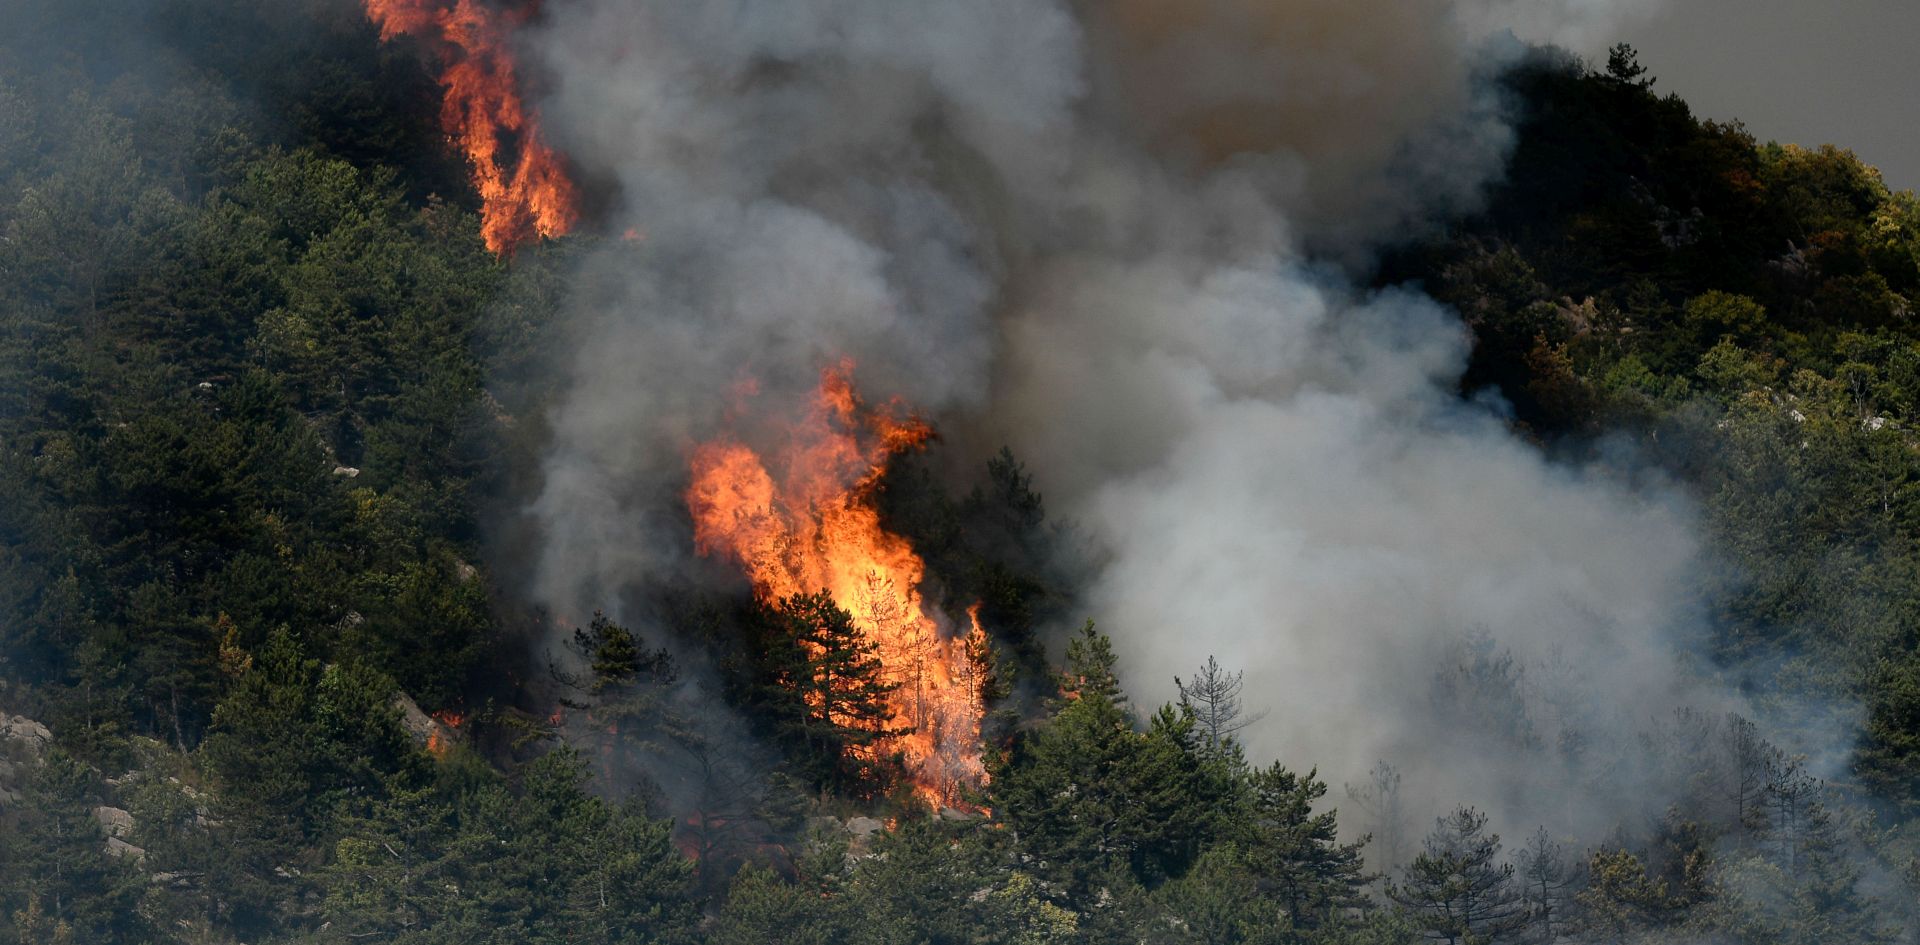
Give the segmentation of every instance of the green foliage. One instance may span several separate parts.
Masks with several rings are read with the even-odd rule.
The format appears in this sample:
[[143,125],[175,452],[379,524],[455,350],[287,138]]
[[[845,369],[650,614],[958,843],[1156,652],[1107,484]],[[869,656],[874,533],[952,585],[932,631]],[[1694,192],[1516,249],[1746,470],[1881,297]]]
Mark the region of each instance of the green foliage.
[[1498,860],[1501,847],[1499,836],[1486,832],[1487,816],[1471,808],[1461,808],[1438,820],[1421,851],[1406,868],[1401,882],[1388,884],[1387,893],[1426,934],[1454,945],[1494,942],[1524,927],[1527,919],[1514,878],[1514,867]]
[[106,848],[107,836],[91,812],[100,797],[96,774],[78,759],[56,750],[43,759],[28,780],[21,808],[24,812],[0,837],[4,885],[0,885],[0,941],[26,943],[133,943],[159,940],[145,918],[135,909],[145,877],[130,857],[109,855]]
[[1593,853],[1587,865],[1591,885],[1577,897],[1581,927],[1617,937],[1631,932],[1663,927],[1672,922],[1682,904],[1671,896],[1666,885],[1652,878],[1639,858],[1624,850],[1600,850]]
[[[1508,866],[1480,814],[1456,812],[1408,865],[1386,837],[1369,869],[1313,770],[1250,766],[1237,739],[1239,676],[1210,662],[1173,707],[1130,706],[1112,644],[1089,625],[1070,638],[1063,672],[1048,663],[1042,629],[1071,624],[1073,543],[1009,451],[989,459],[975,488],[949,494],[923,458],[896,464],[877,491],[886,523],[922,552],[957,626],[974,602],[988,634],[991,782],[981,815],[928,819],[886,799],[898,767],[879,755],[888,689],[870,645],[826,594],[800,595],[748,616],[718,668],[738,706],[781,747],[814,799],[731,729],[688,717],[674,664],[639,634],[596,613],[553,681],[597,732],[593,764],[564,749],[531,758],[512,730],[550,736],[551,690],[515,679],[517,620],[483,566],[482,513],[536,476],[556,311],[582,240],[526,251],[508,268],[480,245],[463,169],[437,131],[432,78],[414,48],[378,43],[356,4],[225,0],[17,0],[0,39],[0,695],[54,727],[58,747],[0,761],[0,942],[484,942],[1367,943],[1501,940],[1881,942],[1915,921],[1914,813],[1920,800],[1920,404],[1920,204],[1844,150],[1759,144],[1739,126],[1699,121],[1621,45],[1596,72],[1543,52],[1506,78],[1522,119],[1510,177],[1445,242],[1404,250],[1382,279],[1418,278],[1466,318],[1476,340],[1464,387],[1504,393],[1519,425],[1553,451],[1580,453],[1600,434],[1632,437],[1697,495],[1726,579],[1703,589],[1718,659],[1750,678],[1763,712],[1793,701],[1864,709],[1819,720],[1859,745],[1839,786],[1829,787],[1738,723],[1714,760],[1686,770],[1685,814],[1624,830],[1600,850],[1563,850],[1544,827]],[[1470,640],[1436,705],[1514,748],[1539,748],[1512,659]],[[475,707],[461,739],[430,757],[406,726],[401,694],[432,710]],[[873,802],[898,825],[867,837],[798,844],[799,825]],[[1385,766],[1364,801],[1396,831],[1399,775]],[[130,833],[107,837],[116,807],[131,813]],[[671,794],[679,824],[646,809]]]
[[886,680],[875,645],[825,589],[815,593],[796,595],[759,608],[752,639],[752,702],[762,720],[794,750],[808,779],[823,787],[870,793],[888,777],[888,759],[877,756],[877,743],[900,732],[888,727],[892,715],[885,698],[900,685]]
[[748,868],[737,875],[727,898],[727,905],[704,940],[715,945],[761,945],[768,942],[790,942],[796,945],[838,945],[851,940],[839,901],[824,897],[817,891],[785,883],[763,868]]
[[1148,732],[1136,731],[1113,674],[1114,660],[1110,643],[1089,624],[1071,644],[1063,703],[1044,727],[1015,739],[1012,748],[993,765],[991,803],[998,815],[1046,857],[1037,867],[1041,875],[1064,886],[1076,900],[1090,896],[1105,873],[1122,870],[1149,885],[1180,872],[1197,856],[1212,811],[1205,798],[1192,717],[1168,709],[1156,715]]
[[1264,896],[1281,904],[1291,924],[1304,930],[1341,925],[1340,918],[1368,904],[1364,889],[1372,878],[1364,870],[1361,852],[1367,838],[1341,844],[1335,811],[1314,809],[1328,789],[1312,772],[1300,777],[1278,764],[1252,771],[1246,778],[1243,806],[1228,818],[1246,870]]
[[541,756],[522,771],[519,792],[495,781],[449,798],[435,792],[398,793],[346,825],[318,882],[325,895],[323,929],[314,940],[345,943],[377,936],[408,945],[450,945],[457,942],[544,945],[578,942],[643,943],[681,941],[696,917],[688,893],[693,867],[672,845],[670,824],[650,818],[635,805],[613,805],[587,793],[585,766],[577,754],[563,749]]
[[1596,74],[1566,60],[1542,55],[1507,77],[1523,108],[1513,165],[1484,212],[1447,240],[1407,253],[1404,275],[1427,279],[1439,298],[1461,308],[1477,339],[1465,386],[1497,388],[1512,403],[1519,422],[1559,451],[1588,452],[1600,434],[1631,437],[1704,502],[1712,553],[1727,564],[1724,580],[1707,589],[1719,659],[1754,677],[1757,690],[1818,705],[1857,700],[1870,708],[1859,723],[1856,772],[1882,799],[1909,813],[1920,800],[1914,724],[1902,694],[1917,652],[1912,629],[1920,615],[1913,576],[1920,573],[1919,460],[1912,431],[1920,424],[1920,339],[1911,322],[1911,301],[1920,290],[1913,195],[1889,190],[1876,171],[1845,150],[1758,143],[1740,127],[1697,120],[1677,98],[1655,96],[1634,51],[1621,45]]

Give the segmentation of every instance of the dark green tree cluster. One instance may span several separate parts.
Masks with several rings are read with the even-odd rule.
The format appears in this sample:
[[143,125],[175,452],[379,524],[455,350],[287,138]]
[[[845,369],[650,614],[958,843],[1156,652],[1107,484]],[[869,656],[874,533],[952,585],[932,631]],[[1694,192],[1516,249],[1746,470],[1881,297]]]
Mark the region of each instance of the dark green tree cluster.
[[[337,4],[16,3],[0,56],[0,182],[0,584],[0,674],[13,683],[8,702],[57,724],[76,749],[94,753],[126,734],[152,735],[188,751],[204,738],[228,681],[218,666],[222,642],[255,648],[286,627],[324,658],[353,656],[378,665],[430,708],[461,701],[498,635],[485,573],[476,567],[480,500],[500,474],[501,422],[480,389],[486,304],[503,290],[503,269],[476,243],[473,215],[439,200],[409,200],[403,175],[416,185],[437,173],[412,150],[413,105],[401,107],[382,84],[419,86],[401,59],[374,58],[367,26]],[[318,117],[355,102],[369,138],[352,146],[327,134],[298,135],[253,113],[261,81],[285,97],[268,101],[335,131],[349,116]],[[253,21],[263,25],[246,52],[215,45]],[[225,26],[200,32],[178,28],[212,18]]]
[[882,753],[886,738],[906,733],[895,728],[886,697],[901,686],[887,677],[876,646],[824,589],[756,606],[747,623],[747,631],[733,668],[738,701],[775,741],[786,746],[802,779],[823,791],[871,797],[897,784],[901,771],[897,760]]
[[1171,930],[1163,940],[1213,943],[1339,941],[1382,920],[1365,890],[1370,880],[1359,855],[1362,842],[1341,842],[1334,813],[1318,808],[1327,788],[1310,772],[1302,776],[1277,764],[1263,769],[1248,765],[1232,733],[1240,712],[1232,699],[1211,703],[1208,730],[1192,701],[1161,707],[1139,726],[1120,687],[1111,643],[1089,625],[1071,640],[1059,695],[1044,725],[1019,735],[993,766],[989,797],[994,819],[1011,829],[1021,861],[1052,900],[1074,914],[1096,941],[1164,923]]
[[1464,314],[1476,338],[1466,389],[1495,389],[1512,404],[1518,422],[1555,451],[1584,451],[1601,435],[1627,435],[1704,501],[1714,552],[1730,566],[1710,593],[1719,659],[1753,681],[1756,694],[1783,707],[1863,702],[1855,779],[1910,817],[1920,802],[1920,547],[1920,456],[1914,432],[1920,406],[1920,331],[1912,317],[1920,292],[1920,202],[1842,149],[1758,143],[1741,126],[1697,120],[1678,97],[1658,95],[1630,49],[1621,48],[1599,72],[1545,53],[1507,78],[1523,114],[1510,172],[1479,216],[1460,223],[1447,237],[1405,251],[1383,276],[1417,278]]

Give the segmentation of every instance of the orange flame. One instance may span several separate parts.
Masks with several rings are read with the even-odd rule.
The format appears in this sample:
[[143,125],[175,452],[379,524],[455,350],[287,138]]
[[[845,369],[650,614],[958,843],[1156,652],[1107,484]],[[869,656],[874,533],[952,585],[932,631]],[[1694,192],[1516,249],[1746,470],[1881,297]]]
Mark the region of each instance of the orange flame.
[[[516,64],[508,44],[513,31],[531,16],[531,6],[501,10],[477,0],[363,0],[368,17],[379,26],[383,42],[401,35],[417,36],[434,45],[444,67],[439,80],[445,91],[440,122],[471,162],[474,183],[482,199],[482,236],[491,252],[504,255],[536,237],[556,238],[572,230],[579,217],[575,187],[563,168],[560,156],[542,140],[536,115],[521,99]],[[510,172],[503,160],[502,149],[517,149]]]
[[426,746],[427,750],[436,757],[444,756],[451,746],[452,738],[466,720],[466,715],[452,710],[442,710],[432,714],[431,718],[436,724],[429,730]]
[[[882,750],[899,752],[922,795],[935,804],[959,804],[963,789],[986,782],[979,746],[983,710],[979,670],[967,644],[984,641],[949,636],[929,613],[920,591],[926,565],[905,539],[883,529],[871,495],[892,456],[925,443],[933,435],[930,426],[903,413],[897,402],[887,411],[869,409],[853,390],[851,360],[824,372],[816,395],[772,464],[730,435],[697,445],[691,456],[692,481],[686,497],[693,518],[696,549],[702,555],[722,555],[740,563],[764,602],[825,589],[875,646],[889,680],[900,685],[889,695],[887,729],[909,733],[887,739]],[[743,383],[739,391],[750,397],[758,386]]]

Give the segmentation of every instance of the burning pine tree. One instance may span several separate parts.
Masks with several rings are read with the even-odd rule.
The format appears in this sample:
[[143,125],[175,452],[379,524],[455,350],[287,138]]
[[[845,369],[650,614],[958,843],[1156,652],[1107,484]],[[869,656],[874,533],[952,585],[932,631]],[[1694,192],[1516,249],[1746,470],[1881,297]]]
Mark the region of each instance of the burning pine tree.
[[[687,493],[699,553],[730,558],[742,566],[763,606],[792,617],[798,647],[815,660],[831,655],[846,672],[796,671],[788,684],[800,690],[809,708],[809,732],[867,733],[839,739],[834,746],[862,762],[898,753],[922,796],[937,804],[957,804],[965,791],[986,781],[979,747],[982,713],[979,627],[968,633],[950,632],[929,612],[921,592],[926,565],[905,539],[883,529],[872,495],[891,458],[930,440],[933,429],[894,404],[877,410],[862,402],[853,388],[850,360],[823,372],[819,389],[777,453],[769,458],[729,435],[698,445],[691,456],[692,481]],[[835,609],[845,612],[858,639],[836,630]],[[877,681],[866,678],[869,663],[877,667]]]
[[476,0],[364,0],[367,14],[379,26],[383,41],[404,35],[416,37],[436,53],[443,66],[439,80],[445,92],[440,123],[467,158],[482,202],[482,235],[490,251],[504,255],[538,237],[554,238],[571,231],[579,216],[576,191],[559,154],[542,140],[537,117],[523,100],[518,67],[511,48],[512,33],[532,16],[533,4],[501,8]]

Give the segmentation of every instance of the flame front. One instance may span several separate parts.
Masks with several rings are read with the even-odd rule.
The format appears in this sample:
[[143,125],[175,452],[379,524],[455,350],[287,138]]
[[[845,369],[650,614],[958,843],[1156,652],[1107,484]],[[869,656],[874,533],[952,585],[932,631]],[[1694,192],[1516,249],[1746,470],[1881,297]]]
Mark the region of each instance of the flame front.
[[691,457],[692,481],[687,493],[698,553],[728,557],[740,563],[764,602],[825,589],[876,647],[889,681],[899,685],[888,697],[888,730],[911,730],[886,741],[882,749],[899,752],[922,795],[937,804],[960,804],[963,789],[982,785],[986,777],[980,754],[981,680],[976,657],[985,639],[976,622],[969,636],[949,636],[928,612],[921,591],[926,566],[906,540],[883,529],[872,493],[892,456],[928,441],[932,429],[919,420],[865,407],[852,388],[850,361],[824,372],[818,391],[771,464],[739,440],[726,436],[697,446]]
[[[524,104],[510,42],[513,30],[530,17],[530,7],[499,9],[478,0],[363,0],[368,17],[379,26],[383,41],[410,34],[436,47],[444,67],[439,80],[445,92],[440,122],[471,163],[474,183],[482,199],[482,235],[490,251],[504,255],[536,237],[556,238],[570,231],[579,218],[576,190],[557,153],[542,140],[536,115]],[[510,171],[502,151],[515,150]]]

